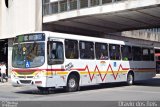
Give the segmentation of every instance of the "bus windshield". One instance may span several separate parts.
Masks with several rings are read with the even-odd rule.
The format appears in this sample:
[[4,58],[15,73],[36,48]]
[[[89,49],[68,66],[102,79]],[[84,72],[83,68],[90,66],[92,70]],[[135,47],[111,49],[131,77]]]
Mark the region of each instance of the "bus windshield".
[[38,67],[43,65],[45,60],[44,57],[45,59],[44,55],[45,51],[44,47],[45,48],[44,42],[37,42],[33,43],[28,43],[16,44],[13,46],[12,61],[12,66],[18,68],[31,68]]

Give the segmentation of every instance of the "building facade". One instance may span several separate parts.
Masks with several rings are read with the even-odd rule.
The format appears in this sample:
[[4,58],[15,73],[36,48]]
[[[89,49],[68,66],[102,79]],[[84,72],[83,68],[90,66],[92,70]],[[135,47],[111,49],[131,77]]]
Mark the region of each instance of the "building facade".
[[13,38],[17,35],[23,34],[25,33],[37,31],[41,31],[42,27],[42,1],[40,0],[0,0],[0,62],[4,62],[7,63],[8,69],[8,74],[10,74],[12,68],[11,64],[12,60],[12,50]]

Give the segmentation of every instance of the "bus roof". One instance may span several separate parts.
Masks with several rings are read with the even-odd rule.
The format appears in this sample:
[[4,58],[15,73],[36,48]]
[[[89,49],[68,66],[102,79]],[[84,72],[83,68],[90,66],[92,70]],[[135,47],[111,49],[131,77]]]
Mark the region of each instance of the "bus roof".
[[72,34],[62,33],[47,31],[39,31],[37,32],[31,32],[34,33],[44,33],[47,37],[48,39],[48,37],[53,38],[55,37],[61,39],[70,39],[81,40],[86,41],[97,42],[101,42],[113,44],[118,44],[125,45],[123,44],[128,45],[140,46],[149,47],[154,47],[152,46],[148,46],[147,44],[147,46],[143,44],[139,44],[135,43],[131,42],[133,43],[127,41],[117,40],[111,39],[101,38],[88,36],[78,35]]

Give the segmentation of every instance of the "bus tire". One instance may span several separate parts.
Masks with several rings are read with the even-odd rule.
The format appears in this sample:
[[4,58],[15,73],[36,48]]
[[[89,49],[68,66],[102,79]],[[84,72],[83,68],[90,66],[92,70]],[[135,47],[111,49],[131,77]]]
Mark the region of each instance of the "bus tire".
[[131,72],[129,72],[127,76],[127,85],[133,85],[134,83],[134,74]]
[[68,92],[72,92],[77,91],[79,87],[79,83],[78,79],[76,75],[71,74],[68,78],[67,82],[66,91]]

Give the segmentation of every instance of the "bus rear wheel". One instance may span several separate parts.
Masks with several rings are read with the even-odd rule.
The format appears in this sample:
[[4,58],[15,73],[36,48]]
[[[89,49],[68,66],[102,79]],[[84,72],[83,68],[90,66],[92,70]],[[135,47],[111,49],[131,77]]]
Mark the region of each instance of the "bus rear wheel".
[[66,91],[68,92],[72,92],[77,91],[79,86],[79,83],[78,79],[76,75],[70,75],[68,78],[67,82]]
[[127,76],[127,85],[133,85],[134,83],[134,74],[131,72],[129,72]]

